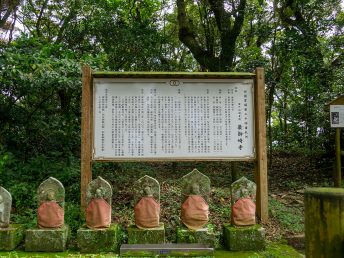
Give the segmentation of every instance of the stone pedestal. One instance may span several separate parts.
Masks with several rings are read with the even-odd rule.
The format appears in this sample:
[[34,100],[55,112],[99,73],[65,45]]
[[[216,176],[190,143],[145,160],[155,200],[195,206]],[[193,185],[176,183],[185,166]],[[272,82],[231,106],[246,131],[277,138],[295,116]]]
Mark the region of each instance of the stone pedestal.
[[138,228],[134,225],[129,226],[127,230],[128,230],[128,244],[161,244],[165,243],[165,231],[164,224],[160,222],[160,226],[155,228],[145,229],[140,229]]
[[25,247],[25,251],[32,252],[40,252],[38,251],[47,252],[56,252],[65,251],[68,235],[69,226],[65,225],[60,228],[54,229],[30,229],[26,230]]
[[304,196],[305,218],[305,229],[306,251],[306,257],[318,258],[319,257],[328,257],[335,258],[343,257],[344,251],[344,188],[320,188],[309,188],[305,190]]
[[242,227],[233,226],[229,224],[224,224],[223,227],[224,246],[231,251],[257,251],[265,249],[265,230],[259,225],[257,225]]
[[99,229],[80,228],[77,232],[77,238],[78,246],[81,252],[86,253],[112,252],[118,252],[120,247],[122,238],[122,234],[121,227],[117,224],[111,224],[109,228]]
[[24,230],[22,225],[16,224],[9,224],[11,225],[7,228],[0,228],[0,251],[10,251],[15,249],[23,239],[24,234]]
[[181,228],[177,228],[176,235],[177,233],[177,243],[192,243],[205,244],[209,246],[210,247],[214,247],[215,245],[215,236],[214,231],[213,229],[209,227],[196,230],[191,230],[185,227],[179,227]]

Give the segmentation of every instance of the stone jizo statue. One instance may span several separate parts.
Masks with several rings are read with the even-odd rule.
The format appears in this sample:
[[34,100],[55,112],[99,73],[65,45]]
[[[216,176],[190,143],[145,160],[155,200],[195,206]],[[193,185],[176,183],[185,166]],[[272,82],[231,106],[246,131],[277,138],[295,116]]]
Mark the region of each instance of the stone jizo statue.
[[38,193],[39,205],[37,212],[38,218],[38,226],[41,228],[58,228],[64,226],[64,207],[65,191],[63,186],[61,182],[54,178],[52,176],[43,182],[42,182],[38,189]]
[[232,183],[231,188],[232,215],[231,216],[232,224],[238,226],[247,226],[256,224],[256,206],[255,202],[256,194],[256,184],[245,177],[243,177],[238,180]]
[[12,198],[10,193],[4,188],[0,186],[0,228],[8,228],[10,223],[10,214],[12,202]]
[[135,196],[134,199],[135,207],[134,205],[135,223],[138,228],[145,229],[154,228],[159,226],[160,222],[159,223],[160,215],[160,186],[157,180],[146,175],[137,181],[136,181],[134,185]]
[[95,229],[96,228],[108,228],[111,223],[111,209],[112,189],[111,185],[105,180],[99,176],[98,178],[90,182],[88,186],[86,198],[87,203],[86,214],[86,223],[87,227]]
[[184,225],[191,230],[195,230],[203,228],[208,222],[209,211],[209,207],[207,201],[208,196],[210,191],[210,179],[195,168],[193,171],[186,175],[182,179],[182,193],[184,198],[181,208],[181,219]]

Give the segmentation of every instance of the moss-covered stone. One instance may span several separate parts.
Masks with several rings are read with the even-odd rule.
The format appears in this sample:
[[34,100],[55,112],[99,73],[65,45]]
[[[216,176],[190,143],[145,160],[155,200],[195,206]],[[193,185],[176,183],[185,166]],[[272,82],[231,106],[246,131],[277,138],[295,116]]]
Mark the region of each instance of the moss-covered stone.
[[212,226],[208,224],[208,227],[202,229],[196,230],[191,230],[185,227],[181,227],[177,228],[176,235],[177,233],[177,243],[193,243],[206,244],[210,246],[210,247],[214,247],[215,245],[215,234]]
[[24,229],[22,225],[16,224],[9,224],[11,225],[7,228],[0,228],[0,251],[10,251],[15,249],[23,239],[24,235]]
[[68,232],[69,228],[66,224],[63,227],[55,229],[30,229],[26,230],[25,247],[25,251],[32,252],[60,252],[65,251],[68,237]]
[[244,227],[239,227],[233,226],[229,224],[223,224],[223,231],[224,245],[228,250],[235,251],[257,251],[265,249],[265,230],[260,225],[256,225]]
[[344,251],[344,188],[310,188],[305,190],[304,196],[305,212],[305,229],[306,251],[306,257],[343,257]]
[[134,225],[129,226],[127,230],[128,230],[128,244],[160,244],[165,243],[165,231],[164,224],[160,222],[160,226],[155,228],[147,229],[140,229],[138,228]]
[[120,225],[116,224],[111,224],[109,228],[102,229],[98,229],[80,228],[77,232],[77,238],[78,246],[81,252],[86,253],[110,252],[118,252],[121,244],[122,238],[122,231]]

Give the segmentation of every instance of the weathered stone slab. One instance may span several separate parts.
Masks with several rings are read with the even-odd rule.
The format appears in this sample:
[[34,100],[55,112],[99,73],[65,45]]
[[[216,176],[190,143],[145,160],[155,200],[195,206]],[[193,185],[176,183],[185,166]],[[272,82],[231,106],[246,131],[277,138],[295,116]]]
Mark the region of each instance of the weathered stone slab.
[[196,169],[193,170],[193,171],[182,177],[181,187],[182,187],[183,202],[187,196],[194,195],[201,195],[207,202],[210,191],[210,178],[200,172]]
[[16,224],[12,224],[7,228],[0,228],[0,251],[10,251],[15,249],[20,243],[23,239],[24,235],[24,229],[22,225]]
[[256,193],[256,184],[245,177],[241,177],[241,178],[231,184],[231,198],[232,204],[236,202],[238,200],[244,198],[249,198],[253,200],[255,203]]
[[116,224],[111,224],[109,228],[95,229],[84,228],[80,228],[77,232],[77,238],[78,246],[81,252],[86,253],[112,252],[118,252],[121,244],[122,238],[122,231],[120,225]]
[[12,202],[12,198],[10,193],[4,188],[0,186],[0,229],[9,227],[10,221],[10,214]]
[[138,244],[125,244],[121,246],[120,251],[120,256],[123,257],[157,257],[155,256],[164,257],[213,257],[214,253],[214,249],[202,244],[174,244],[168,243],[170,244],[146,244],[142,245]]
[[134,225],[128,227],[128,244],[161,244],[165,243],[165,231],[164,224],[160,222],[160,226],[155,228],[147,229],[142,229],[138,228]]
[[229,224],[224,224],[223,227],[224,246],[231,251],[257,251],[264,250],[266,245],[265,240],[265,232],[264,228],[259,225],[256,225],[244,227],[240,227],[232,226]]
[[25,247],[25,251],[32,252],[56,252],[65,251],[68,237],[68,232],[69,228],[66,224],[60,228],[48,229],[30,229],[26,230]]
[[176,231],[177,237],[177,243],[193,243],[204,244],[210,247],[215,247],[215,235],[214,230],[210,227],[200,229],[196,230],[191,230],[187,228],[183,227],[179,227]]
[[157,202],[160,202],[160,186],[159,182],[155,179],[147,175],[145,175],[134,183],[133,191],[134,195],[134,205],[138,203],[142,198],[148,195],[152,195]]

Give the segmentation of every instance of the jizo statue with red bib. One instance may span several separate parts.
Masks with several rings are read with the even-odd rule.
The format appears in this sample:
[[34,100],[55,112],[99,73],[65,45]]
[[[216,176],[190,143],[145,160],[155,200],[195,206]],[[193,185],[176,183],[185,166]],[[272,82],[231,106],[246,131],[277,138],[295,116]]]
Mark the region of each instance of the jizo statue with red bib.
[[159,227],[160,223],[159,221],[160,217],[160,186],[157,180],[149,176],[145,175],[145,176],[136,181],[134,185],[134,207],[135,223],[138,228],[143,229],[147,229],[152,228]]
[[256,206],[255,202],[256,198],[256,184],[245,177],[243,177],[231,184],[231,192],[232,212],[231,216],[232,224],[238,226],[248,226],[256,224]]
[[188,228],[192,230],[197,230],[203,228],[208,222],[209,211],[209,207],[207,201],[210,190],[210,179],[195,168],[193,171],[186,175],[182,179],[182,186],[183,202],[181,208],[181,219],[184,225]]
[[93,229],[104,228],[108,228],[111,223],[111,209],[112,189],[110,184],[105,180],[102,177],[98,176],[95,180],[91,181],[88,186],[86,197],[87,206],[86,211],[86,223],[87,227]]
[[39,228],[61,228],[64,224],[64,212],[65,194],[65,190],[61,182],[54,178],[50,177],[39,185],[38,192],[39,206],[37,212],[38,217],[37,219]]

